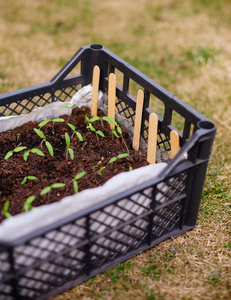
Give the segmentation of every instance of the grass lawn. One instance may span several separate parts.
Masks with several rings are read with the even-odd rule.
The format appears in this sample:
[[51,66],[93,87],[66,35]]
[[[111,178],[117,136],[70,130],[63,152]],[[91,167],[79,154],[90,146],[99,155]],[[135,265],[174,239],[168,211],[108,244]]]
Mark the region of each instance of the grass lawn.
[[205,184],[196,228],[174,239],[170,239],[143,253],[53,298],[53,300],[70,299],[145,299],[149,300],[160,299],[231,299],[231,195],[230,191],[231,179],[231,104],[231,2],[227,0],[164,0],[160,1],[142,0],[136,2],[129,0],[103,0],[98,2],[91,0],[23,0],[1,0],[0,5],[0,94],[50,80],[81,46],[96,43],[100,43],[164,87],[217,124],[217,132]]

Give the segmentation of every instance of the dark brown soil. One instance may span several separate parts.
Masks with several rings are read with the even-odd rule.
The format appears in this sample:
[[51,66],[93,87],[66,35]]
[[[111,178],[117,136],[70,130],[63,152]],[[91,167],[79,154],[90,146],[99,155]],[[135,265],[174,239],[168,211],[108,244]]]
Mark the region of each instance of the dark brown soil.
[[[18,128],[6,132],[0,133],[0,211],[7,199],[10,203],[8,211],[13,215],[23,212],[23,206],[26,199],[34,194],[36,198],[32,204],[34,207],[58,201],[65,196],[73,194],[74,192],[72,180],[76,174],[85,171],[86,175],[78,180],[78,187],[80,191],[102,185],[113,176],[124,171],[128,171],[130,166],[134,169],[148,164],[145,153],[133,153],[132,146],[127,132],[123,128],[123,133],[124,143],[121,137],[117,139],[112,133],[108,123],[103,120],[103,127],[100,120],[93,123],[96,130],[101,130],[105,135],[105,137],[98,136],[98,140],[95,133],[86,128],[87,122],[85,118],[86,113],[90,118],[90,112],[89,108],[75,108],[71,116],[61,116],[65,119],[65,123],[55,123],[54,128],[54,135],[52,132],[52,123],[50,122],[41,128],[45,135],[47,140],[52,144],[54,151],[54,157],[50,155],[44,143],[41,145],[41,138],[34,132],[33,128],[39,128],[37,122],[30,122]],[[74,125],[83,137],[83,142],[79,141],[76,135],[72,138],[70,146],[74,151],[74,160],[72,160],[68,154],[68,160],[66,157],[66,152],[65,131],[71,136],[73,132],[67,124],[68,122]],[[66,187],[52,189],[50,193],[42,196],[40,194],[43,188],[55,183],[65,183]],[[41,149],[46,156],[43,157],[30,153],[26,162],[23,158],[23,153],[33,148]],[[28,148],[21,152],[13,154],[8,160],[3,159],[8,152],[19,146],[25,146]],[[129,148],[129,156],[119,159],[115,162],[108,164],[109,160],[119,154],[128,152],[126,146]],[[28,180],[25,184],[21,185],[22,180],[29,175],[37,177],[37,180]],[[98,172],[101,167],[105,167],[100,176]],[[99,116],[103,115],[101,111],[97,111]],[[1,216],[0,222],[6,217]]]

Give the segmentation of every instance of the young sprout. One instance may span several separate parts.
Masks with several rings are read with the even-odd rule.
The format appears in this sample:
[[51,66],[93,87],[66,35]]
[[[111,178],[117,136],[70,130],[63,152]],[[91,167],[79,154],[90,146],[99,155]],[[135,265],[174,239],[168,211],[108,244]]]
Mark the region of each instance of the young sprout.
[[[102,176],[102,172],[105,168],[106,167],[103,167],[99,168],[100,169],[96,172],[101,176]],[[100,160],[93,169],[95,170],[96,167],[100,167],[99,166],[101,162]]]
[[133,170],[132,166],[129,166],[129,171],[132,171]]
[[55,118],[53,119],[45,120],[39,123],[39,125],[38,125],[40,128],[47,124],[49,122],[53,122],[52,127],[52,132],[54,135],[54,127],[55,123],[61,123],[65,121],[63,118]]
[[116,157],[112,157],[109,161],[109,163],[112,163],[116,161],[117,159],[126,157],[130,154],[126,153],[122,153],[124,154],[120,154]]
[[5,216],[6,218],[10,218],[11,216],[11,215],[8,211],[9,205],[9,201],[7,201],[9,200],[5,201],[3,209],[1,212],[1,214]]
[[35,180],[38,178],[34,176],[28,176],[24,177],[24,178],[21,183],[21,185],[25,184],[27,181],[28,180]]
[[33,196],[28,197],[24,204],[24,208],[23,206],[25,212],[29,212],[27,211],[34,209],[34,207],[32,207],[31,203],[35,200],[36,196],[33,195]]
[[96,130],[92,124],[92,122],[96,121],[96,117],[97,118],[99,119],[100,118],[96,116],[90,119],[86,116],[88,115],[85,115],[85,119],[86,119],[88,124],[86,128],[92,130],[90,131],[95,132],[95,133],[99,144],[99,140],[98,135],[101,135],[99,136],[105,137],[104,133],[101,131],[100,130]]
[[68,123],[68,125],[72,130],[73,132],[72,137],[73,137],[75,133],[81,142],[82,140],[83,142],[83,138],[81,134],[77,131],[76,130],[75,126],[72,124]]
[[41,147],[43,142],[45,142],[45,144],[51,156],[53,157],[54,153],[52,145],[47,141],[45,136],[43,132],[40,130],[36,128],[34,128],[34,130],[39,137],[43,139],[43,141],[41,143]]
[[119,138],[119,134],[118,136],[117,132],[120,134],[122,134],[122,131],[119,125],[113,118],[105,116],[104,117],[103,115],[102,120],[108,121],[106,122],[111,123],[115,125],[117,130],[117,131],[111,128],[113,134],[118,138]]
[[44,195],[50,192],[52,190],[50,189],[56,188],[60,188],[65,186],[67,184],[61,183],[55,183],[50,186],[45,187],[40,193],[40,195]]
[[15,153],[22,151],[28,147],[24,146],[20,146],[22,147],[17,147],[10,151],[8,151],[4,158],[6,160],[9,158]]
[[67,157],[68,151],[69,153],[72,161],[73,159],[74,161],[74,152],[72,148],[70,148],[70,137],[68,133],[66,131],[65,133],[65,138],[67,150],[66,151],[66,159],[68,159]]
[[25,152],[24,153],[23,157],[26,162],[28,158],[28,157],[31,151],[32,154],[33,153],[34,153],[40,156],[45,156],[43,152],[40,150],[36,148],[34,148]]
[[58,108],[67,108],[68,110],[68,115],[72,114],[71,113],[71,109],[72,109],[76,107],[76,104],[74,104],[71,106],[63,105]]
[[73,182],[73,186],[75,193],[78,193],[78,185],[77,180],[78,180],[84,176],[85,176],[86,172],[81,172],[76,175],[75,176],[72,181]]

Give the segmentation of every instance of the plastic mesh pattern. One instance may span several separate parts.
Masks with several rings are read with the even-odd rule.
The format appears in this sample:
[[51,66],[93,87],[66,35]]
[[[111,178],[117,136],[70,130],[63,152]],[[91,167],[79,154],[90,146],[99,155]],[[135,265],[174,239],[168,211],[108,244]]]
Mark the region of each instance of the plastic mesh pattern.
[[12,297],[11,296],[12,292],[13,288],[12,290],[11,280],[13,277],[11,270],[11,266],[9,257],[9,253],[6,249],[5,251],[1,251],[0,256],[0,296],[0,300],[10,300],[14,298]]
[[29,97],[20,101],[15,102],[8,104],[4,106],[0,106],[0,116],[4,116],[17,115],[24,114],[28,113],[37,108],[42,107],[55,101],[59,101],[63,102],[66,101],[70,101],[72,97],[78,90],[77,86],[75,84],[74,86],[63,88],[59,90],[56,90],[54,94],[50,93],[41,94],[31,97]]

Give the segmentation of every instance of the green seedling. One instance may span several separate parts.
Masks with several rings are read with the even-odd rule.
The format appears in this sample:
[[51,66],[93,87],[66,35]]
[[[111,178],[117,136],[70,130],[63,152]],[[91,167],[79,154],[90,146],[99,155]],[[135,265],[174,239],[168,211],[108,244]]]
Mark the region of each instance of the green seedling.
[[30,153],[34,153],[40,156],[45,156],[43,152],[40,150],[36,148],[34,148],[25,152],[24,153],[23,157],[26,162]]
[[10,151],[8,151],[4,158],[6,160],[10,158],[14,153],[17,153],[22,151],[28,147],[25,146],[20,146],[22,147],[17,147]]
[[83,138],[81,134],[77,131],[76,130],[75,126],[72,124],[68,123],[68,126],[72,129],[73,133],[71,138],[73,138],[74,134],[76,134],[80,141],[83,141]]
[[53,157],[54,153],[52,145],[47,141],[45,136],[43,132],[40,130],[36,128],[34,128],[34,130],[39,137],[43,139],[41,143],[41,147],[42,145],[42,143],[45,142],[45,144],[51,156]]
[[66,184],[62,183],[55,183],[50,186],[45,187],[40,193],[40,195],[44,195],[48,193],[54,188],[60,188],[66,186]]
[[103,124],[102,120],[107,121],[107,122],[115,125],[117,129],[117,130],[117,132],[116,131],[116,130],[112,129],[111,129],[113,134],[118,138],[119,138],[119,135],[117,133],[118,131],[121,135],[122,131],[119,125],[113,118],[106,116],[104,116],[100,118],[99,116],[95,116],[90,119],[85,117],[87,120],[89,124],[89,122],[91,123],[96,122],[94,121],[100,120],[102,124],[103,127]]
[[[102,131],[98,130],[96,130],[92,124],[92,122],[96,121],[94,118],[98,117],[96,116],[90,119],[86,116],[88,115],[85,115],[85,119],[87,120],[87,124],[88,123],[86,128],[92,130],[90,131],[95,132],[98,142],[99,144],[99,140],[98,135],[103,136],[101,137],[105,137],[104,133]],[[94,121],[91,121],[92,120]]]
[[[100,169],[96,172],[101,176],[102,176],[102,172],[105,168],[106,167],[103,167],[99,168]],[[93,167],[93,172],[95,169],[95,168],[99,167],[99,166],[101,162],[100,160],[96,165],[96,166]]]
[[47,123],[51,122],[53,123],[52,126],[52,132],[54,135],[54,127],[55,123],[61,123],[65,121],[63,118],[55,118],[53,119],[45,120],[39,123],[38,125],[40,128],[47,124]]
[[120,154],[116,157],[112,157],[109,161],[109,163],[113,163],[114,162],[118,159],[126,157],[130,154],[127,153],[122,153],[124,154]]
[[35,180],[38,178],[34,176],[28,176],[24,177],[24,178],[21,183],[21,185],[25,184],[27,181],[28,180]]
[[68,115],[72,114],[71,113],[71,109],[75,108],[76,106],[76,104],[74,104],[71,106],[63,105],[58,108],[64,108],[68,109]]
[[66,131],[65,134],[65,138],[67,150],[66,151],[66,159],[68,159],[68,151],[69,153],[72,161],[73,159],[74,161],[74,152],[72,148],[70,148],[70,137],[68,133]]
[[9,201],[7,201],[9,200],[5,201],[3,209],[1,212],[1,214],[5,216],[6,218],[10,218],[11,216],[11,215],[8,211],[9,205]]
[[132,166],[129,166],[129,171],[132,171],[133,170]]
[[77,180],[78,180],[84,176],[85,176],[86,172],[81,172],[76,175],[75,176],[72,181],[73,182],[73,186],[75,193],[78,193],[78,185]]
[[32,207],[31,203],[35,200],[36,196],[33,195],[33,196],[28,197],[24,204],[24,208],[23,206],[25,212],[29,212],[27,211],[34,209],[34,207]]

